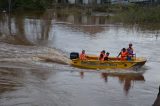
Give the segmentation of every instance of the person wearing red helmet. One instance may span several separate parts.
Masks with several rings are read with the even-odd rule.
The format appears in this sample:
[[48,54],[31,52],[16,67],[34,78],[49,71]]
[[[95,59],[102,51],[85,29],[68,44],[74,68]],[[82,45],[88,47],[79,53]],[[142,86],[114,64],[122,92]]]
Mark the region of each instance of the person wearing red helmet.
[[102,61],[104,60],[105,52],[105,50],[102,50],[99,56],[99,60]]
[[119,54],[118,54],[117,58],[119,58],[120,55],[121,57],[121,59],[122,61],[127,60],[128,53],[126,49],[127,48],[123,48]]
[[104,61],[108,60],[107,61],[109,60],[109,54],[111,53],[107,52],[104,57]]
[[80,60],[86,60],[87,58],[86,57],[85,50],[82,50],[81,54],[80,55]]

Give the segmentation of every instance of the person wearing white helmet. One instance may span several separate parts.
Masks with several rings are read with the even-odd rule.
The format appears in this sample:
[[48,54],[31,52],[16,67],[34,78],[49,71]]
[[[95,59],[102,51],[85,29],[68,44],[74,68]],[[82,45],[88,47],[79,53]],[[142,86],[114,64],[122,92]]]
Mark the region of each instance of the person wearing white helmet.
[[134,55],[132,45],[132,43],[129,43],[129,47],[127,49],[128,54],[127,59],[127,60],[131,60]]

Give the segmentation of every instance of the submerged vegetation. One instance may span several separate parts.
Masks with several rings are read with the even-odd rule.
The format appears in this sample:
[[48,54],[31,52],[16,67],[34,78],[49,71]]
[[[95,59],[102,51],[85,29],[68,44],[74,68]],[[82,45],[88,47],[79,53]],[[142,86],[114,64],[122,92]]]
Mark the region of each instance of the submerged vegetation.
[[113,18],[113,20],[118,21],[130,23],[159,23],[160,21],[160,5],[154,6],[147,6],[131,5],[133,6],[128,6],[120,12],[116,14]]

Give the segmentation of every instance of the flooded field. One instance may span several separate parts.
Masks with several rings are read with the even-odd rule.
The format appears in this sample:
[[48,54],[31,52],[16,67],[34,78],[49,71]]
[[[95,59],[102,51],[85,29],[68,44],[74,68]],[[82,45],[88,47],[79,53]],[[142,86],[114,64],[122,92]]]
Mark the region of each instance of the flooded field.
[[[125,25],[122,23],[111,23],[106,17],[92,14],[88,15],[58,14],[51,11],[50,12],[40,13],[27,13],[19,15],[21,13],[15,13],[10,17],[5,13],[0,13],[0,106],[151,106],[154,102],[157,96],[160,79],[160,73],[159,69],[160,65],[160,54],[159,56],[160,48],[159,49],[160,42],[160,36],[158,28],[154,29],[145,29],[145,25],[140,27],[137,25]],[[144,67],[136,72],[132,70],[101,70],[103,71],[80,69],[76,68],[69,65],[69,53],[74,51],[80,53],[82,49],[86,49],[86,53],[99,55],[99,52],[104,49],[109,52],[111,56],[117,56],[122,47],[127,47],[130,42],[132,43],[137,56],[144,57],[148,60]]]

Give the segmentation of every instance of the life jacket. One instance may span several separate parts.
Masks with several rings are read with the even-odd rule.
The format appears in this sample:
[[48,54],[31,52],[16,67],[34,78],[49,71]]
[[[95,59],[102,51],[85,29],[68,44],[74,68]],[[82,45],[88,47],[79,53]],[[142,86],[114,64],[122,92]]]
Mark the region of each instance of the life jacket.
[[100,61],[103,61],[104,59],[105,54],[102,52],[101,51],[99,58]]
[[104,61],[107,60],[108,60],[109,55],[106,54],[103,59]]
[[121,55],[121,60],[126,60],[127,54],[128,56],[128,52],[127,51],[123,52],[122,50]]
[[80,56],[80,60],[85,60],[86,59],[86,55],[83,53],[81,53]]

